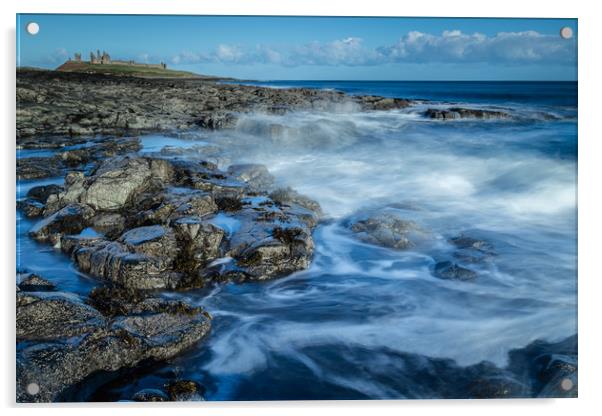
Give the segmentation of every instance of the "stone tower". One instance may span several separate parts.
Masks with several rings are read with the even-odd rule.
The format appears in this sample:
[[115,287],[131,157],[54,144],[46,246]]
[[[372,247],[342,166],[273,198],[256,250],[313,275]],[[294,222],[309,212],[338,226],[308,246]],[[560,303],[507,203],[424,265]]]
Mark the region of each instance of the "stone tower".
[[109,64],[111,63],[111,59],[109,54],[105,51],[103,51],[103,53],[101,57],[100,58],[100,63],[103,64]]

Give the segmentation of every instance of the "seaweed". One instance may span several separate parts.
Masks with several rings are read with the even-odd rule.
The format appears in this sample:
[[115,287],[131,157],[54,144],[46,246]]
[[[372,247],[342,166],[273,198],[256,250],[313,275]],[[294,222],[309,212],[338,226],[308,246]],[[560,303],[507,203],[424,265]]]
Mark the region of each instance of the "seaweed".
[[275,227],[272,231],[272,236],[278,240],[288,245],[290,245],[297,241],[299,236],[302,235],[303,231],[302,229],[297,227],[285,228],[279,227]]

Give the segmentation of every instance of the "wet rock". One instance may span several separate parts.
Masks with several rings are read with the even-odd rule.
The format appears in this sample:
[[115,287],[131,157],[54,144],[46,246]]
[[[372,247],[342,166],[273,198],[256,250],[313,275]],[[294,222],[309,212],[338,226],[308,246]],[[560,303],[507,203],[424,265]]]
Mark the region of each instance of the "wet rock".
[[172,401],[200,401],[204,400],[203,396],[204,390],[203,386],[196,382],[192,380],[176,380],[169,382],[166,386],[166,390],[169,395],[169,399]]
[[164,402],[170,400],[166,393],[158,389],[147,388],[137,392],[132,396],[132,400],[138,402]]
[[164,259],[167,264],[177,255],[178,248],[174,233],[171,229],[158,225],[146,226],[132,229],[126,232],[120,237],[118,241],[124,244],[129,251],[157,258]]
[[142,291],[127,288],[107,287],[97,287],[92,290],[88,297],[88,303],[101,312],[104,316],[113,317],[119,315],[126,315],[132,312],[136,304],[145,300],[148,296]]
[[[46,295],[17,292],[17,339],[43,339],[43,342],[23,344],[17,351],[17,402],[38,402],[61,401],[68,390],[89,376],[101,371],[110,373],[126,367],[132,367],[143,361],[151,360],[160,361],[169,359],[194,345],[207,334],[210,328],[210,320],[200,308],[190,313],[181,313],[175,310],[168,312],[149,312],[142,315],[116,316],[111,320],[107,320],[95,309],[85,304],[76,296],[57,293]],[[28,393],[27,386],[34,382],[40,389],[36,394]]]
[[204,399],[202,395],[206,389],[202,385],[192,380],[172,380],[159,388],[146,388],[135,393],[132,397],[133,401],[145,402],[162,401],[160,402],[171,401],[203,401]]
[[174,185],[196,189],[208,192],[216,198],[227,196],[234,197],[241,197],[245,190],[245,183],[228,176],[226,172],[220,171],[215,164],[205,161],[201,162],[185,160],[172,161],[175,173]]
[[193,215],[199,217],[204,217],[217,211],[217,206],[213,197],[207,193],[203,192],[193,191],[192,190],[184,195],[180,195],[169,199],[170,203],[174,204],[175,208],[174,213],[168,218],[171,220],[185,216]]
[[449,239],[448,242],[454,246],[457,250],[452,255],[459,261],[463,263],[474,264],[490,261],[496,254],[492,244],[484,240],[472,237],[461,233],[460,235]]
[[69,172],[65,178],[65,191],[50,197],[47,202],[47,209],[50,213],[54,209],[58,209],[70,203],[77,202],[84,203],[92,207],[96,210],[107,211],[115,211],[123,208],[135,194],[157,187],[162,187],[162,183],[169,180],[171,172],[169,163],[158,159],[153,159],[125,156],[105,160],[89,177],[85,177],[81,172]]
[[156,314],[124,316],[115,318],[113,325],[113,329],[123,330],[135,337],[144,339],[155,353],[162,355],[165,349],[173,349],[171,352],[167,351],[168,356],[172,356],[179,352],[181,348],[178,344],[183,344],[187,346],[191,346],[207,332],[209,328],[209,320],[202,314],[190,315],[163,313]]
[[17,208],[22,211],[23,214],[28,218],[33,218],[38,217],[43,215],[44,209],[44,204],[36,200],[27,198],[22,200],[17,201]]
[[84,144],[88,139],[80,137],[58,136],[43,135],[36,137],[22,137],[17,145],[17,149],[60,149],[66,146]]
[[83,247],[88,247],[93,246],[104,241],[104,236],[98,233],[92,228],[85,228],[81,233],[74,235],[65,235],[61,237],[60,242],[60,246],[62,251],[68,254],[72,254],[74,250]]
[[224,196],[216,199],[215,201],[220,211],[231,212],[235,212],[241,210],[244,206],[241,197],[236,197]]
[[303,270],[309,266],[314,245],[310,245],[308,239],[299,238],[292,244],[286,244],[275,239],[265,239],[254,244],[241,253],[238,257],[238,264],[243,267],[253,280],[263,280],[283,276],[299,270]]
[[177,234],[182,248],[176,261],[176,266],[178,270],[187,273],[192,273],[212,260],[220,256],[221,252],[220,247],[225,235],[224,230],[208,222],[202,220],[198,217],[190,216],[192,217],[182,217],[176,220],[172,223]]
[[104,140],[92,149],[94,159],[112,157],[122,155],[129,153],[136,152],[142,149],[140,138],[136,137],[125,137],[121,138],[116,138],[109,140]]
[[491,244],[485,241],[461,234],[461,235],[449,239],[449,242],[455,246],[460,249],[472,249],[481,251],[486,252],[492,252],[493,248]]
[[31,188],[27,193],[27,197],[31,198],[45,204],[49,196],[53,194],[58,194],[64,190],[62,186],[54,184],[49,185],[37,186]]
[[88,163],[97,161],[120,155],[125,155],[129,153],[139,151],[141,147],[140,139],[136,137],[114,138],[110,137],[106,137],[96,142],[92,142],[87,146],[75,149],[67,150],[57,153],[53,158],[57,160],[65,167],[69,168],[82,167]]
[[134,203],[134,208],[137,213],[133,215],[133,220],[130,225],[134,226],[160,224],[168,224],[180,217],[193,216],[203,217],[215,213],[218,209],[213,197],[208,192],[193,189],[183,188],[167,188],[163,193],[151,193],[139,196]]
[[254,278],[238,265],[234,258],[226,256],[215,260],[204,268],[199,270],[197,277],[193,281],[195,285],[201,287],[205,284],[210,282],[219,283],[233,282],[236,283],[242,283],[248,280],[253,280]]
[[29,232],[30,236],[39,241],[49,241],[56,245],[60,240],[61,236],[67,234],[78,234],[88,226],[90,220],[94,214],[93,209],[84,204],[70,204],[45,219],[41,220],[32,227]]
[[261,280],[279,277],[308,267],[311,261],[314,246],[310,226],[289,215],[285,207],[275,207],[260,209],[253,209],[258,207],[250,206],[235,217],[241,221],[241,226],[231,238],[229,244],[229,249],[226,255],[235,258],[238,265],[251,280]]
[[101,314],[96,310],[85,304],[76,295],[60,292],[18,292],[17,297],[16,330],[17,340],[44,340],[75,336],[90,332],[101,327],[105,322]]
[[210,315],[201,308],[193,306],[179,300],[153,297],[147,292],[129,288],[117,287],[99,287],[94,289],[90,292],[88,302],[105,316],[110,317],[121,315],[153,313],[164,313],[193,315],[198,313],[202,313],[211,320]]
[[91,227],[111,239],[115,239],[123,233],[125,229],[125,224],[126,220],[121,213],[109,212],[103,212],[95,214],[91,221]]
[[380,245],[385,247],[402,250],[411,248],[415,246],[417,241],[423,238],[423,233],[416,223],[400,218],[397,214],[386,212],[377,212],[364,219],[357,220],[351,223],[350,230],[357,235],[360,240],[370,244]]
[[102,241],[90,246],[76,248],[73,252],[73,259],[81,270],[92,275],[112,282],[123,287],[139,289],[155,289],[176,288],[181,278],[178,273],[170,269],[173,259],[164,256],[156,257],[132,250],[143,251],[147,249],[154,250],[151,244],[145,244],[140,247],[133,245],[128,246],[117,241],[113,242]]
[[513,350],[509,353],[509,362],[508,369],[524,379],[531,381],[531,397],[577,397],[578,393],[578,345],[577,334],[560,341],[552,343],[539,340],[535,341],[524,348]]
[[382,98],[378,97],[380,98],[371,102],[372,109],[377,110],[387,110],[403,108],[410,106],[410,101],[408,100],[393,98]]
[[385,98],[378,96],[360,96],[359,99],[365,107],[374,110],[388,110],[401,108],[405,108],[411,105],[411,101],[403,99],[395,98]]
[[52,291],[56,288],[55,284],[47,280],[36,274],[32,273],[17,273],[17,280],[18,288],[23,291],[41,292],[46,291]]
[[424,115],[429,118],[441,120],[458,119],[470,118],[483,119],[508,119],[512,117],[508,113],[500,111],[480,109],[474,109],[455,107],[447,109],[438,109],[430,108],[425,111]]
[[37,179],[61,176],[63,167],[59,161],[53,158],[47,157],[32,157],[30,158],[18,158],[16,164],[17,179],[21,180],[30,179]]
[[80,197],[80,201],[88,204],[98,210],[114,210],[122,208],[134,194],[142,192],[150,186],[151,179],[164,180],[169,174],[168,164],[158,160],[150,160],[143,158],[122,157],[110,159],[98,168],[84,186],[85,190]]
[[318,218],[322,216],[322,211],[319,203],[313,200],[306,196],[300,194],[294,190],[290,188],[280,188],[270,193],[270,198],[275,202],[279,204],[288,205],[296,204],[314,213]]
[[237,165],[231,165],[226,172],[237,179],[247,184],[252,191],[268,190],[274,184],[274,177],[272,176],[264,165],[254,164],[241,164]]
[[[298,88],[290,89],[274,89],[240,85],[215,83],[202,79],[144,79],[132,77],[120,77],[98,74],[19,70],[17,74],[17,135],[24,144],[28,136],[59,135],[73,137],[79,135],[112,135],[135,134],[146,131],[183,131],[201,128],[212,129],[236,128],[239,115],[256,111],[274,114],[282,114],[294,110],[338,111],[385,110],[406,107],[412,103],[407,100],[374,96],[351,96],[340,92]],[[59,137],[56,142],[64,141]]]
[[59,152],[56,156],[62,163],[63,166],[72,168],[77,167],[83,165],[87,163],[91,160],[92,156],[89,149],[82,148],[80,149],[70,150]]
[[576,354],[567,355],[553,354],[545,354],[537,358],[533,364],[537,372],[537,380],[540,385],[539,397],[576,397],[578,390],[577,363],[577,358]]
[[[64,253],[70,254],[81,271],[125,288],[146,289],[184,289],[202,286],[216,274],[216,267],[205,270],[213,260],[226,256],[234,258],[239,269],[220,267],[215,280],[248,278],[263,279],[278,277],[308,267],[313,253],[311,231],[319,219],[320,207],[316,202],[289,189],[274,191],[269,198],[261,187],[269,186],[273,178],[261,165],[237,165],[224,172],[210,162],[156,159],[145,157],[126,156],[107,159],[87,177],[80,172],[71,172],[65,176],[65,190],[50,195],[43,211],[47,218],[32,230],[32,235],[39,240],[62,244]],[[232,221],[245,223],[244,230],[233,235],[212,223],[214,214],[219,210],[229,212],[236,216]],[[76,207],[87,207],[85,214],[77,217]],[[66,225],[64,218],[78,219]]]
[[85,182],[84,172],[73,171],[66,173],[64,181],[65,187],[63,191],[51,194],[47,197],[44,215],[51,215],[65,206],[72,203],[76,203],[80,201],[80,196],[85,190],[84,186]]
[[207,113],[201,114],[198,121],[198,125],[203,128],[214,130],[227,128],[231,128],[235,126],[237,120],[234,114],[230,113],[218,112],[211,112]]
[[433,273],[437,277],[441,279],[447,280],[451,280],[468,281],[473,280],[477,277],[477,273],[471,270],[458,265],[450,261],[443,261],[435,264]]
[[502,374],[489,376],[478,378],[469,385],[466,394],[469,398],[481,399],[526,397],[529,390],[527,386],[511,377],[505,376]]
[[17,160],[17,173],[19,179],[36,179],[49,177],[60,176],[66,169],[81,168],[92,162],[114,156],[140,150],[141,147],[139,138],[124,138],[120,139],[110,138],[105,138],[98,143],[83,147],[74,149],[60,151],[52,156],[46,157],[21,158]]

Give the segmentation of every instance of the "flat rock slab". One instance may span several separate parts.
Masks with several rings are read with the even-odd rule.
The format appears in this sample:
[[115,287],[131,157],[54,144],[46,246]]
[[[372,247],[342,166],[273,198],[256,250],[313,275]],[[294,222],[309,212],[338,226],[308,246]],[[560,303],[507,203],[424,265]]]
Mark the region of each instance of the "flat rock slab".
[[[138,314],[107,317],[77,296],[60,292],[48,294],[17,292],[17,339],[24,342],[18,345],[17,358],[17,402],[42,402],[61,401],[65,392],[72,386],[99,371],[114,372],[125,367],[132,367],[145,360],[166,360],[191,347],[206,335],[210,328],[210,317],[200,308],[186,307],[170,308],[161,300],[144,299],[147,305],[138,310]],[[134,313],[136,301],[127,312]],[[39,391],[32,393],[31,385],[35,385]]]

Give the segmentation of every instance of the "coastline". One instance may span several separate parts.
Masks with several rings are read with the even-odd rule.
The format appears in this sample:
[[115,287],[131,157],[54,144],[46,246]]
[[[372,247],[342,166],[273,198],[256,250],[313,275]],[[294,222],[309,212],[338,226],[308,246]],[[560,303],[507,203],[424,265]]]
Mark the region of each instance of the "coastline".
[[24,69],[17,71],[17,138],[36,135],[128,135],[152,132],[181,131],[201,128],[216,129],[229,128],[235,125],[237,114],[253,112],[276,114],[302,110],[335,111],[339,108],[363,110],[387,110],[407,107],[413,103],[409,100],[370,96],[351,96],[340,92],[298,88],[280,90],[271,88],[222,83],[201,79],[169,79],[143,78],[55,71],[35,71]]
[[[17,144],[25,149],[69,147],[49,157],[27,158],[18,161],[18,179],[65,176],[65,186],[33,189],[18,207],[38,222],[30,235],[45,244],[60,248],[84,272],[97,277],[99,286],[107,287],[77,300],[55,291],[43,277],[21,270],[18,277],[18,337],[36,348],[19,351],[20,398],[28,402],[28,379],[51,379],[66,361],[72,364],[65,376],[48,383],[50,388],[37,398],[42,401],[60,400],[65,390],[91,373],[135,366],[146,359],[164,360],[181,353],[210,333],[211,312],[184,303],[166,302],[147,293],[148,289],[173,291],[198,288],[208,283],[240,282],[283,277],[310,266],[314,249],[313,230],[319,224],[321,213],[318,203],[293,191],[273,188],[274,179],[263,165],[234,165],[224,170],[207,161],[173,160],[140,154],[140,140],[133,136],[148,132],[173,132],[204,128],[214,130],[234,128],[238,115],[252,112],[283,115],[291,111],[392,110],[414,105],[411,100],[349,95],[338,92],[309,89],[272,89],[194,80],[140,79],[95,75],[46,73],[39,75],[26,72],[17,75]],[[558,343],[536,343],[513,354],[544,382],[526,383],[523,367],[503,369],[485,364],[464,369],[427,358],[433,365],[442,365],[441,378],[463,376],[466,383],[446,397],[529,397],[535,394],[561,395],[566,393],[549,387],[567,375],[576,377],[576,335]],[[413,244],[413,224],[378,215],[352,223],[349,228],[367,243],[401,250]],[[505,112],[453,108],[441,110],[425,110],[424,117],[437,120],[468,118],[506,120]],[[97,340],[110,344],[113,352],[128,356],[117,365],[87,366],[86,361],[99,353]],[[442,264],[439,278],[471,281],[476,277],[459,266]],[[65,358],[50,369],[35,366],[40,345]],[[475,257],[487,251],[487,241],[458,239],[457,248]],[[233,218],[242,225],[239,236],[229,235],[213,220],[221,215]],[[157,334],[175,340],[158,353],[151,346]],[[67,350],[59,345],[75,336],[84,337]],[[46,335],[45,343],[35,346],[40,334],[36,328]],[[47,307],[58,311],[49,324]],[[103,231],[100,236],[84,233],[90,228]],[[69,327],[64,322],[69,313],[76,317]],[[403,359],[417,362],[426,358],[410,356]],[[223,258],[233,258],[235,262],[214,262]],[[137,398],[158,397],[145,392]],[[558,353],[566,354],[569,359],[556,359]],[[102,136],[89,142],[87,136]],[[173,328],[166,328],[161,322],[169,322]],[[194,251],[201,246],[202,256]]]

